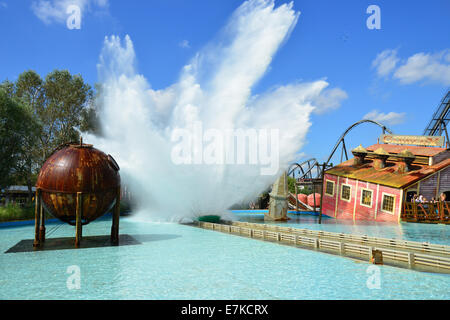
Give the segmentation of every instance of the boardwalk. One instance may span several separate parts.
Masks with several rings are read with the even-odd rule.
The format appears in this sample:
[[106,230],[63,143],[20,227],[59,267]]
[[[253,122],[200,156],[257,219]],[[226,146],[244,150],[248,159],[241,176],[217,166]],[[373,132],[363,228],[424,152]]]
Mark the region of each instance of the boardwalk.
[[233,222],[229,224],[220,224],[205,222],[198,222],[198,226],[202,228],[248,237],[265,241],[271,241],[302,248],[311,249],[377,263],[391,265],[399,267],[415,269],[421,271],[444,273],[450,273],[450,246],[401,240],[372,237],[312,230],[278,226],[274,225],[243,222]]

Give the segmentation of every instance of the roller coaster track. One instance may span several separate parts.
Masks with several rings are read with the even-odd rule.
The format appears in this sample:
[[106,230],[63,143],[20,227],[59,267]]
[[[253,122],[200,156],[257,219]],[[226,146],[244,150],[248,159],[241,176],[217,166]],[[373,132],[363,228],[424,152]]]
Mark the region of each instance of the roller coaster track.
[[[323,177],[324,171],[331,167],[330,161],[341,144],[342,144],[341,161],[342,162],[344,154],[348,161],[348,156],[345,144],[345,137],[354,128],[364,123],[371,123],[380,127],[383,134],[387,132],[391,134],[393,133],[384,125],[376,121],[368,119],[363,119],[353,124],[345,130],[332,150],[330,155],[325,163],[321,164],[314,158],[309,159],[301,163],[294,163],[290,165],[287,171],[287,175],[293,177],[296,182],[296,194],[297,192],[297,184],[306,185],[312,185],[314,190],[317,185],[321,186],[323,183]],[[294,197],[296,202],[295,209],[293,204],[288,203],[289,207],[297,210],[299,202],[297,195],[293,195],[289,195]],[[320,225],[322,215],[320,210],[319,219],[319,223]],[[312,209],[315,211],[315,208],[307,208]]]
[[443,98],[437,108],[432,118],[425,129],[423,134],[431,136],[437,136],[435,135],[441,136],[444,131],[446,135],[447,143],[448,145],[449,141],[449,137],[448,135],[447,126],[450,120],[450,89],[447,93]]
[[347,149],[345,143],[345,138],[348,133],[356,127],[364,123],[370,123],[374,124],[378,126],[382,129],[382,133],[384,134],[387,132],[391,134],[392,134],[392,131],[390,130],[384,125],[376,121],[368,119],[363,119],[353,124],[345,130],[343,134],[340,137],[332,150],[332,151],[327,160],[325,163],[326,166],[328,166],[333,156],[337,150],[340,144],[341,145],[342,144],[341,158],[341,162],[343,162],[343,156],[345,155],[346,160],[348,160],[348,154]]
[[[299,174],[300,174],[297,178],[298,179],[314,179],[321,176],[321,167],[318,162],[316,158],[312,158],[310,159],[305,161],[299,164],[299,163],[292,163],[288,169],[287,174],[288,176],[293,175],[294,179],[295,177],[296,179],[295,174],[298,169]],[[315,172],[314,168],[316,168]]]
[[[287,175],[291,177],[291,175],[299,181],[303,180],[307,181],[311,181],[317,179],[321,179],[323,171],[331,167],[330,162],[333,156],[342,143],[341,162],[342,162],[344,154],[348,161],[348,156],[347,149],[345,143],[345,139],[346,135],[356,127],[364,123],[370,123],[374,124],[378,126],[382,129],[383,134],[387,132],[391,134],[393,132],[384,125],[376,121],[368,119],[363,119],[353,124],[344,131],[333,148],[332,151],[327,160],[324,164],[319,164],[319,162],[314,158],[309,159],[301,163],[294,163],[290,165],[287,171]],[[296,178],[296,173],[299,175]]]

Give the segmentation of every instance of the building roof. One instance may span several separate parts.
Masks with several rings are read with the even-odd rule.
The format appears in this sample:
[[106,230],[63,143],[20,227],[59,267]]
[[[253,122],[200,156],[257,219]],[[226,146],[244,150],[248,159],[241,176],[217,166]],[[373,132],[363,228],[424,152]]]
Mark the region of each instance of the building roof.
[[[6,188],[7,189],[2,189],[1,192],[3,193],[7,192],[8,193],[28,193],[28,187],[26,186],[17,185],[13,185]],[[32,190],[34,193],[36,190],[36,189],[33,185]]]
[[374,145],[367,147],[367,151],[374,151],[382,147],[386,152],[393,154],[397,154],[405,150],[409,151],[416,156],[422,156],[431,157],[436,155],[446,150],[445,148],[433,147],[411,146],[404,145],[382,144],[374,144]]
[[397,173],[399,162],[393,161],[386,161],[386,167],[382,169],[375,169],[373,166],[373,160],[365,160],[363,165],[353,166],[354,160],[350,159],[326,171],[326,173],[338,176],[345,177],[361,181],[365,181],[377,184],[398,188],[404,188],[450,165],[450,158],[431,166],[420,164],[413,164],[410,171],[406,173]]

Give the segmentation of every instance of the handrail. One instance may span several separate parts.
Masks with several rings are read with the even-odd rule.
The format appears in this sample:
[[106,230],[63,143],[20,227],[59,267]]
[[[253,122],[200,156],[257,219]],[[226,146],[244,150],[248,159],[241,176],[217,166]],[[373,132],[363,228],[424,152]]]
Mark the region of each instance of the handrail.
[[450,223],[450,201],[441,201],[433,202],[408,202],[404,203],[403,209],[401,217],[404,221],[415,222],[447,223]]
[[265,241],[269,241],[276,242],[288,245],[332,253],[368,261],[375,263],[385,263],[400,267],[413,268],[423,271],[429,271],[445,273],[450,273],[450,246],[440,245],[393,239],[375,238],[374,237],[339,234],[331,232],[319,231],[304,229],[299,229],[274,225],[261,224],[244,222],[234,222],[230,225],[205,222],[198,222],[198,226],[202,228],[248,237]]

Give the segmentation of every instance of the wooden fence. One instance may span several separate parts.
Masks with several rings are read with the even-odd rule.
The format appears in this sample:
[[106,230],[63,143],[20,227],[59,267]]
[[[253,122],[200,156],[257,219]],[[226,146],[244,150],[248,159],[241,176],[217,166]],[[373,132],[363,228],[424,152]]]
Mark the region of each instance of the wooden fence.
[[412,202],[406,202],[405,201],[401,218],[405,221],[410,222],[440,223],[450,224],[450,202],[444,202],[440,201],[435,203],[431,202],[420,203]]
[[261,240],[270,241],[341,255],[368,261],[374,261],[374,251],[381,255],[383,263],[389,264],[400,267],[412,268],[424,271],[428,271],[444,273],[450,273],[450,246],[395,239],[390,239],[331,232],[292,228],[274,225],[243,222],[233,222],[231,225],[227,224],[218,224],[206,222],[199,222],[199,227],[213,230],[252,238]]

